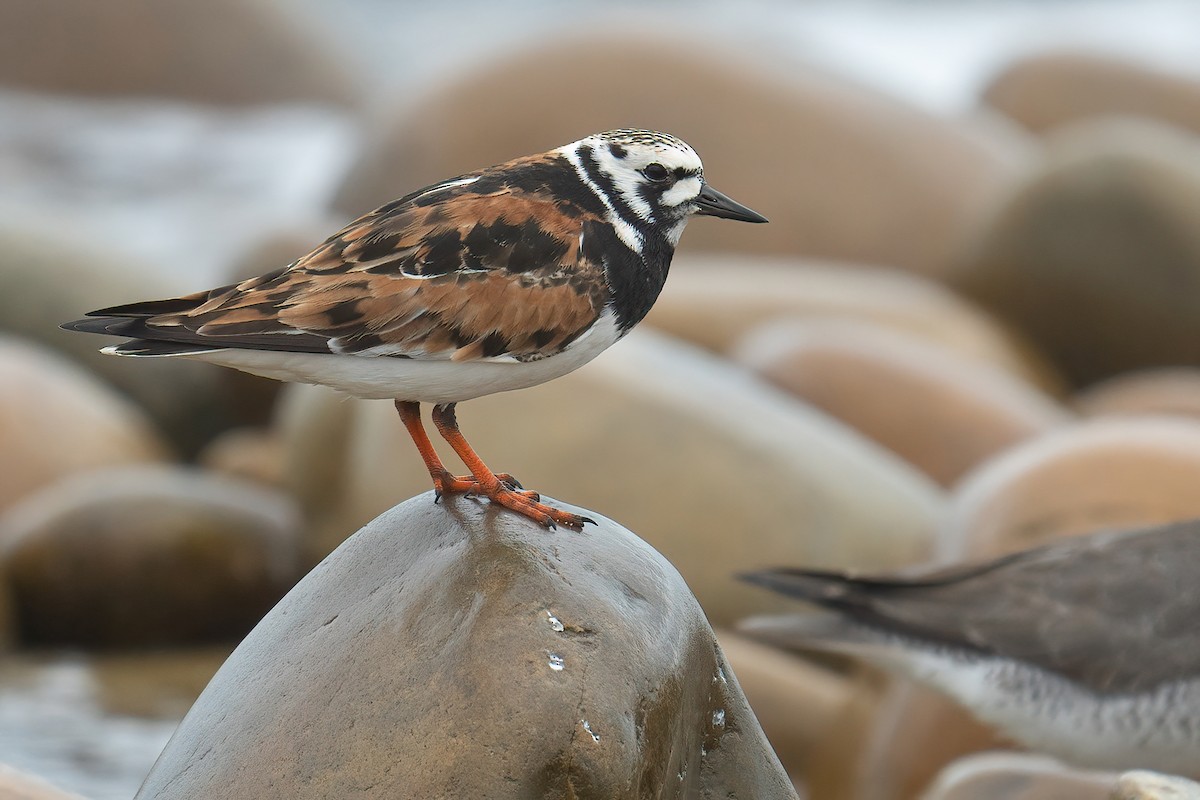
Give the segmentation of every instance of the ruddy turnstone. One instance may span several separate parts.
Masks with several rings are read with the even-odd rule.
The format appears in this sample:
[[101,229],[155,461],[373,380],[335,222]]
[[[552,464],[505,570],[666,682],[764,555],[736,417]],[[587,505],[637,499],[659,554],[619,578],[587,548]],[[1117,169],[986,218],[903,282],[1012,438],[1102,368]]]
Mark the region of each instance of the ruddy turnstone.
[[[276,379],[326,385],[361,398],[392,398],[432,477],[437,495],[471,491],[553,528],[556,523],[579,529],[588,519],[550,507],[505,474],[494,474],[474,452],[456,426],[455,404],[483,395],[534,386],[579,368],[623,336],[647,314],[663,286],[675,247],[691,215],[706,215],[757,223],[767,220],[707,185],[697,152],[677,137],[647,130],[623,129],[596,134],[542,154],[521,158],[425,187],[351,222],[310,253],[285,268],[240,283],[182,297],[104,308],[62,326],[70,330],[130,337],[103,352],[124,356],[193,358]],[[444,467],[424,429],[418,406],[430,402],[434,426],[471,471],[469,476],[455,477]]]
[[779,569],[749,574],[744,579],[825,609],[816,613],[754,617],[741,627],[757,637],[791,648],[810,648],[851,654],[932,685],[1026,746],[1083,766],[1113,769],[1143,768],[1200,777],[1200,526],[1200,520],[1141,530],[1097,533],[1002,557],[984,564],[910,572],[901,577],[859,577],[823,571]]

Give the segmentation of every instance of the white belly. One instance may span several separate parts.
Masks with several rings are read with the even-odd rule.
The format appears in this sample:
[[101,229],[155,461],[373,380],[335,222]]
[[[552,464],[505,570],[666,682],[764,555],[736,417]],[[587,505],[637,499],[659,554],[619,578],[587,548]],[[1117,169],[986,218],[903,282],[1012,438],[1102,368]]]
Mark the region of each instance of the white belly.
[[456,362],[444,360],[290,352],[242,349],[227,349],[184,356],[283,381],[325,385],[357,397],[372,399],[395,399],[438,404],[459,402],[494,393],[530,387],[564,375],[590,361],[619,338],[613,314],[607,310],[592,328],[559,354],[538,361],[484,360]]

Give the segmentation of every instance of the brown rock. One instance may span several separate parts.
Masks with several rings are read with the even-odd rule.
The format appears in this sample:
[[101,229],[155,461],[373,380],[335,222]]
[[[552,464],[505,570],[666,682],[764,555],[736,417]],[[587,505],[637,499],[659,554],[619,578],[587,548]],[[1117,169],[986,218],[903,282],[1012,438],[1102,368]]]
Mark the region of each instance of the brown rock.
[[255,428],[238,428],[222,433],[202,450],[197,459],[198,465],[205,469],[269,487],[280,487],[285,484],[282,442],[278,436],[267,430]]
[[151,0],[107,0],[101,4],[75,0],[9,0],[0,7],[0,83],[28,90],[109,96],[143,95],[224,104],[315,102],[346,104],[352,100],[352,83],[328,36],[319,37],[306,28],[292,7],[267,0],[217,0],[203,4],[155,2]]
[[187,275],[96,247],[94,242],[73,239],[60,228],[28,220],[0,225],[0,332],[14,333],[64,353],[132,398],[186,454],[193,454],[203,443],[227,427],[265,422],[276,387],[275,382],[205,364],[173,359],[134,360],[103,355],[98,350],[116,340],[60,330],[58,324],[81,317],[87,311],[132,300],[174,296],[198,288],[187,282]]
[[0,800],[85,800],[82,796],[59,789],[39,777],[19,770],[6,764],[0,764]]
[[737,675],[751,707],[784,767],[793,778],[804,775],[812,753],[840,722],[853,702],[853,692],[858,688],[849,678],[800,657],[729,631],[718,631],[718,639],[722,649]]
[[133,406],[51,352],[15,338],[0,336],[0,477],[0,511],[18,502],[21,498],[69,474],[95,468],[161,460],[168,452],[144,416]]
[[1155,119],[1200,133],[1200,81],[1158,70],[1146,65],[1105,55],[1076,52],[1050,52],[1022,58],[1004,69],[992,80],[983,93],[984,102],[1034,131],[1043,132],[1076,121],[1100,117],[1133,116]]
[[1042,544],[1054,538],[1108,528],[1131,528],[1200,516],[1200,496],[1195,489],[1200,483],[1200,421],[1166,418],[1098,418],[1019,445],[970,474],[955,490],[940,543],[942,557],[954,561],[993,556]]
[[851,426],[915,466],[944,486],[951,486],[970,468],[1009,446],[1062,425],[1070,418],[1066,411],[1043,394],[1000,370],[968,361],[940,347],[868,322],[819,321],[768,323],[744,339],[735,357],[772,383]]
[[1031,338],[1074,383],[1084,385],[1130,369],[1163,365],[1200,364],[1200,240],[1194,234],[1200,223],[1200,147],[1192,136],[1149,124],[1111,123],[1083,126],[1054,138],[1045,165],[1002,202],[975,244],[949,276],[959,289]]
[[[715,186],[772,219],[770,226],[739,226],[698,220],[684,236],[685,249],[804,254],[893,264],[930,275],[941,272],[961,236],[993,194],[1026,159],[1026,150],[962,122],[950,122],[833,76],[796,65],[782,71],[778,60],[690,36],[684,45],[658,35],[640,36],[635,32],[658,27],[644,16],[611,18],[582,36],[564,39],[559,32],[547,41],[468,69],[400,111],[358,162],[337,203],[344,212],[358,214],[428,183],[483,166],[552,147],[628,122],[676,133],[697,149]],[[554,98],[554,114],[546,114],[546,98]],[[676,21],[659,18],[665,30]]]
[[[463,405],[458,412],[465,436],[494,469],[511,472],[536,490],[587,502],[639,527],[685,576],[715,624],[727,624],[754,612],[789,608],[787,600],[745,591],[732,574],[767,564],[800,563],[865,567],[910,564],[927,556],[930,532],[941,510],[941,492],[918,473],[832,420],[775,391],[728,364],[650,331],[638,330],[584,369],[532,389],[489,396]],[[323,408],[311,412],[326,423],[309,426],[301,415],[285,433],[286,462],[322,474],[335,468],[336,450],[303,466],[299,454],[318,452],[308,437],[327,438],[337,426],[327,420],[336,413],[351,415],[341,478],[344,489],[316,544],[329,549],[356,525],[396,500],[428,488],[429,478],[391,403],[345,400],[329,391]],[[317,477],[299,474],[296,485],[311,486]]]
[[1143,770],[1122,773],[1111,795],[1106,796],[1112,800],[1200,800],[1200,784],[1187,779]]
[[909,800],[923,796],[922,792],[945,766],[961,756],[986,750],[1012,747],[1011,743],[983,723],[977,720],[952,700],[930,688],[900,678],[890,681],[866,734],[856,796],[864,800]]
[[1178,367],[1142,370],[1119,375],[1089,387],[1074,398],[1074,407],[1085,416],[1143,415],[1170,415],[1200,419],[1200,369]]
[[25,500],[0,518],[0,569],[14,590],[21,634],[30,643],[102,646],[144,646],[233,639],[245,633],[299,577],[298,520],[290,504],[281,495],[191,470],[146,467],[88,473],[60,482]]
[[724,355],[745,335],[768,322],[787,320],[808,321],[834,318],[870,323],[936,344],[972,361],[999,367],[1038,387],[1054,393],[1061,391],[1061,382],[1029,346],[974,307],[940,285],[896,270],[781,259],[755,259],[736,256],[694,256],[677,258],[666,287],[646,320],[647,324]]
[[954,762],[941,772],[934,784],[923,797],[927,800],[1068,800],[1107,800],[1113,780],[1113,774],[1068,768],[1051,759],[1031,754],[1003,753],[988,753],[966,757]]
[[435,506],[429,492],[391,510],[357,533],[298,585],[239,646],[190,711],[139,792],[138,798],[451,797],[528,798],[536,797],[795,798],[794,792],[754,718],[696,601],[672,565],[628,531],[590,511],[600,524],[583,532],[548,532],[529,520],[462,497]]

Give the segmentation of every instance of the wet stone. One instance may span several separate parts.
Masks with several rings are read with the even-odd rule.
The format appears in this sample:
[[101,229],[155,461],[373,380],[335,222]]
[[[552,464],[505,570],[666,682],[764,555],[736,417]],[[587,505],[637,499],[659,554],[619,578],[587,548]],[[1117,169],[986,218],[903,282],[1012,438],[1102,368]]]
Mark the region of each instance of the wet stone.
[[696,601],[675,569],[635,535],[591,511],[576,509],[600,521],[582,532],[546,530],[528,520],[471,498],[447,498],[438,506],[429,492],[395,507],[361,529],[300,582],[240,645],[199,698],[143,785],[137,798],[454,797],[523,798],[795,798],[795,792],[767,743]]

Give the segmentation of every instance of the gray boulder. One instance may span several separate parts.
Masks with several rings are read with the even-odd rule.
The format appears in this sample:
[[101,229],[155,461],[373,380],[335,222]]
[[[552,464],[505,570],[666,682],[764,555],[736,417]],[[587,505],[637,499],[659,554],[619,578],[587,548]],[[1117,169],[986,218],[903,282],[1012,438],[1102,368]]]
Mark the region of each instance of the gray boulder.
[[699,606],[675,568],[632,533],[588,510],[600,523],[581,532],[545,529],[477,499],[452,498],[437,506],[428,492],[391,509],[351,537],[298,584],[239,646],[198,699],[145,781],[137,798],[664,798],[796,798],[795,792],[750,710]]

